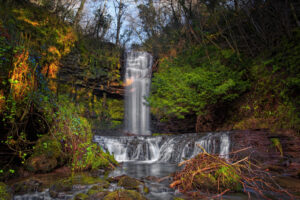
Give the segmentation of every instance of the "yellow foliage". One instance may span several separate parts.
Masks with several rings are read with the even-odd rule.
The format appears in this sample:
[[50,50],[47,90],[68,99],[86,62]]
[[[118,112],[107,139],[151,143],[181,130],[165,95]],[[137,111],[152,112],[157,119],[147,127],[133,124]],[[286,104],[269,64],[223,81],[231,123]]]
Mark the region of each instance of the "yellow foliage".
[[51,46],[48,48],[48,52],[52,54],[58,56],[56,57],[61,58],[61,55],[57,48],[55,46]]
[[57,82],[52,80],[50,80],[48,86],[51,91],[56,92],[57,88]]
[[64,49],[62,53],[64,55],[68,54],[69,52],[70,54],[71,48],[72,47],[73,47],[75,42],[77,39],[77,38],[72,28],[70,27],[68,27],[66,33],[62,33],[58,32],[59,36],[58,43],[62,44],[64,45]]
[[29,19],[26,18],[22,20],[34,26],[39,26],[40,24],[38,22],[32,21]]
[[28,63],[28,58],[29,54],[27,50],[24,50],[22,53],[18,54],[14,57],[13,68],[13,70],[11,74],[11,88],[12,94],[15,100],[19,100],[23,98],[27,93],[33,89],[34,85],[34,77],[31,69]]
[[53,62],[49,65],[45,65],[42,70],[41,72],[47,77],[50,78],[56,78],[58,70],[59,70],[59,64],[56,60],[55,62]]

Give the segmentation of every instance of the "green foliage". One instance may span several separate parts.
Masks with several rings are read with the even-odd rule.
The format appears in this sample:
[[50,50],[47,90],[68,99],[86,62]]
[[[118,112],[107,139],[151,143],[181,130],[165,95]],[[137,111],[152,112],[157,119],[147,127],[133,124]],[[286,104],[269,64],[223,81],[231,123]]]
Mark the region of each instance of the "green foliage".
[[93,143],[92,140],[93,135],[91,130],[91,126],[87,119],[81,116],[80,110],[74,104],[70,102],[69,98],[65,96],[59,96],[59,110],[55,113],[53,113],[56,119],[56,123],[54,123],[52,130],[53,134],[57,137],[58,140],[64,142],[64,151],[69,158],[70,165],[72,166],[72,170],[79,171],[87,169],[106,168],[110,167],[111,163],[116,164],[116,162],[112,156],[103,152],[100,147]]
[[175,58],[162,60],[160,64],[160,71],[154,75],[152,87],[152,94],[150,98],[150,103],[159,116],[175,116],[179,118],[183,118],[185,114],[193,112],[198,115],[203,115],[207,114],[207,108],[216,104],[228,103],[231,102],[241,95],[249,86],[248,82],[243,80],[246,71],[242,69],[242,64],[232,52],[228,51],[223,51],[219,52],[215,49],[211,47],[211,53],[209,59],[205,56],[205,49],[202,47],[191,47],[187,52],[183,53]]
[[279,139],[277,138],[271,138],[272,145],[280,152],[281,156],[282,158],[283,156],[283,151],[282,146]]
[[102,42],[98,40],[86,37],[87,38],[81,38],[81,40],[77,43],[78,49],[80,53],[80,68],[83,69],[83,75],[91,79],[96,79],[104,86],[112,82],[120,82],[120,50],[114,47],[108,43]]
[[[76,171],[91,169],[112,167],[116,162],[112,155],[103,152],[97,145],[92,142],[92,134],[90,121],[86,119],[84,106],[86,101],[82,101],[80,105],[75,105],[70,98],[65,95],[57,95],[60,91],[56,81],[61,65],[61,59],[71,53],[76,45],[85,44],[78,42],[77,34],[70,25],[62,22],[59,17],[49,12],[45,9],[28,3],[13,6],[9,4],[0,5],[0,107],[1,128],[5,127],[6,138],[3,142],[18,155],[21,163],[31,163],[37,160],[50,159],[53,165],[46,166],[47,170],[56,165],[61,165],[66,162]],[[83,69],[84,77],[96,79],[107,78],[102,84],[106,84],[110,81],[119,81],[119,51],[108,51],[97,48],[90,48],[86,45],[80,49],[81,53],[80,67]],[[119,112],[124,112],[115,105],[119,104],[114,102],[109,105],[111,115],[120,116]],[[93,110],[89,103],[88,109]],[[66,95],[66,90],[61,92]],[[83,92],[82,97],[87,94]],[[101,70],[106,73],[101,74]]]
[[231,188],[234,187],[234,190],[237,191],[241,191],[242,189],[242,184],[241,186],[240,181],[241,177],[238,174],[233,167],[229,166],[223,166],[218,170],[217,170],[215,174],[216,178],[218,178],[219,177],[222,183],[223,187],[227,188]]

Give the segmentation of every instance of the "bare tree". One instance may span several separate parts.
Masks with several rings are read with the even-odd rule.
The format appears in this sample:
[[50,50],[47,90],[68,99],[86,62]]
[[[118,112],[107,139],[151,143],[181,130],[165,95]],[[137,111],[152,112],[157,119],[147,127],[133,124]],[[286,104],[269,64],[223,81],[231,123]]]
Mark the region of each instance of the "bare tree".
[[120,34],[123,23],[123,17],[125,13],[126,7],[126,6],[123,0],[114,0],[113,2],[115,11],[115,15],[117,20],[116,22],[117,24],[116,28],[115,43],[117,45],[119,45],[120,41]]
[[74,27],[78,27],[79,22],[81,18],[83,9],[84,9],[84,6],[86,2],[86,0],[81,0],[80,5],[75,16],[74,21]]

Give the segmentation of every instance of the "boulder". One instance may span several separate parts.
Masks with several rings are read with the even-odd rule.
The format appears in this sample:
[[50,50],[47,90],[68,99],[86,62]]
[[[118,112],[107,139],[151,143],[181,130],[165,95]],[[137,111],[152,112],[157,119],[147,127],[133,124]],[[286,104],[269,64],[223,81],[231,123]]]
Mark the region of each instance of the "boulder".
[[28,171],[35,172],[43,172],[41,173],[49,172],[56,168],[58,166],[60,166],[64,164],[64,154],[62,153],[61,146],[60,142],[56,140],[56,139],[46,135],[44,136],[38,140],[35,146],[34,153],[27,159],[25,163],[25,167]]
[[134,190],[138,190],[142,187],[143,189],[144,184],[138,180],[134,178],[132,178],[128,176],[125,176],[121,178],[118,182],[118,186],[124,187],[125,189]]
[[108,188],[110,183],[100,178],[98,178],[82,175],[78,175],[73,177],[72,177],[61,180],[55,183],[50,187],[49,192],[51,197],[53,198],[57,198],[59,195],[59,193],[64,193],[70,191],[74,188],[74,185],[95,185],[89,190],[88,194],[91,195],[96,194],[94,193],[101,192],[104,188]]
[[146,200],[146,198],[142,195],[136,191],[132,190],[119,190],[111,192],[102,199],[104,200]]
[[12,185],[12,189],[14,194],[18,194],[22,195],[23,194],[37,192],[41,192],[43,189],[43,183],[40,181],[33,178],[27,180],[18,182]]
[[59,193],[63,192],[67,192],[72,190],[73,186],[72,182],[68,179],[63,179],[65,180],[61,180],[57,182],[52,185],[51,186],[49,189],[49,193],[52,198],[57,198],[59,194]]
[[26,162],[26,166],[27,170],[31,171],[32,172],[40,172],[44,173],[49,172],[56,168],[57,166],[57,162],[56,158],[52,157],[48,158],[47,157],[46,155],[39,155],[35,156],[31,156]]
[[74,198],[74,200],[85,200],[89,199],[89,196],[88,195],[83,193],[81,193],[77,194]]

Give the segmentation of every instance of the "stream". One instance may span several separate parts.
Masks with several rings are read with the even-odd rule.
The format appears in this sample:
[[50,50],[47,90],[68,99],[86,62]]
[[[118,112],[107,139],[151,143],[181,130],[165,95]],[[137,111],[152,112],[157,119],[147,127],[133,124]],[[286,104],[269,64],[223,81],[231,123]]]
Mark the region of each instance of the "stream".
[[[170,200],[175,197],[183,197],[183,195],[177,191],[170,188],[169,185],[173,179],[169,175],[180,169],[177,163],[191,158],[198,154],[201,150],[198,146],[202,146],[208,153],[218,153],[223,156],[226,157],[230,149],[230,145],[229,132],[220,132],[218,133],[192,134],[179,135],[147,136],[105,136],[95,135],[94,140],[97,143],[106,151],[112,153],[120,164],[115,170],[111,171],[108,177],[115,177],[125,175],[141,180],[149,189],[149,193],[144,194],[147,199]],[[72,199],[77,193],[86,193],[91,186],[83,186],[77,185],[70,192],[62,193],[56,198],[51,198],[49,192],[49,188],[29,194],[19,195],[14,196],[14,200],[46,200],[50,199],[65,200]],[[116,184],[111,184],[108,190],[112,191],[121,188]],[[104,178],[104,175],[99,176]]]

